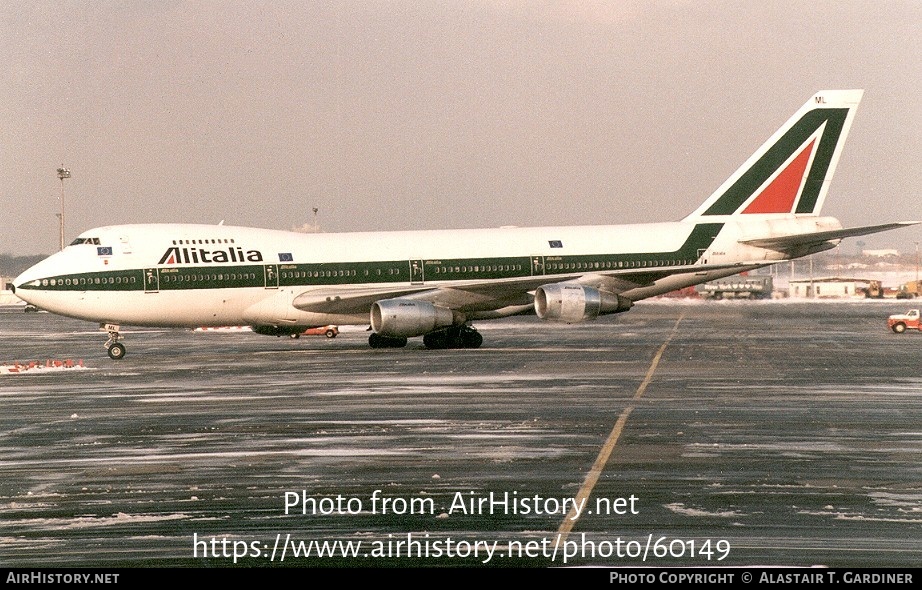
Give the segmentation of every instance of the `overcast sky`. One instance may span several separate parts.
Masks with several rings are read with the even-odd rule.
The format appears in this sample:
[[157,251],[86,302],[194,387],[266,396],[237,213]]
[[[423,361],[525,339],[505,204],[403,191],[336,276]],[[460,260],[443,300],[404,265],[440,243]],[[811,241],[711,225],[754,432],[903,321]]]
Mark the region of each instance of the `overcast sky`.
[[[286,229],[312,222],[315,206],[324,231],[627,223],[679,219],[693,210],[818,89],[865,88],[865,93],[823,212],[851,225],[922,218],[922,1],[796,0],[759,3],[734,0],[526,1],[522,0],[189,2],[157,1],[4,2],[0,10],[0,127],[0,197],[3,207],[0,252],[18,254],[52,253],[58,247],[59,165],[73,171],[66,183],[67,241],[93,226],[138,222],[203,222]],[[864,239],[870,247],[912,249],[922,230],[915,227]]]

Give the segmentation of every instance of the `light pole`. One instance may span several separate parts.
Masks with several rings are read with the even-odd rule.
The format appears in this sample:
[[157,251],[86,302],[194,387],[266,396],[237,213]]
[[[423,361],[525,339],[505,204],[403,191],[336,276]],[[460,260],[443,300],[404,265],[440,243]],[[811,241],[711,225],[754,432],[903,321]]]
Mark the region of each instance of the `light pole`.
[[62,166],[63,167],[57,169],[57,175],[61,182],[60,214],[59,215],[60,249],[63,250],[65,246],[65,237],[64,192],[64,179],[71,177],[71,172]]
[[920,296],[919,295],[919,242],[916,242],[916,286],[915,293],[916,291],[916,297]]

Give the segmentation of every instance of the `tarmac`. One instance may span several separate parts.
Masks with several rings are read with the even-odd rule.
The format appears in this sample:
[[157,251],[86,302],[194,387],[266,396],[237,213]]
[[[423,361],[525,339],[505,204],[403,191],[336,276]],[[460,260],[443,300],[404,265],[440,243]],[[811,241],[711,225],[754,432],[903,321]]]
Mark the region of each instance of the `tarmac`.
[[914,567],[922,562],[922,333],[892,334],[886,327],[886,315],[904,310],[905,302],[641,301],[630,312],[575,325],[545,323],[531,316],[476,324],[485,342],[479,350],[426,351],[417,337],[404,349],[370,349],[362,329],[343,330],[337,338],[271,338],[258,334],[125,329],[126,358],[110,361],[95,325],[43,313],[0,312],[0,364],[69,360],[82,369],[1,375],[0,383],[0,544],[6,567],[311,566],[381,567],[742,566]]

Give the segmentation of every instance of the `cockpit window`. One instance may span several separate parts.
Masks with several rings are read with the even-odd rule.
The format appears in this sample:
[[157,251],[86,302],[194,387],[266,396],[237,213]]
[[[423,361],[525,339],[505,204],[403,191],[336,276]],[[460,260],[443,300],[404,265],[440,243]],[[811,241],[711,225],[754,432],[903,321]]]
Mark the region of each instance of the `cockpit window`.
[[70,245],[90,244],[93,245],[100,245],[100,241],[99,238],[89,238],[77,237]]

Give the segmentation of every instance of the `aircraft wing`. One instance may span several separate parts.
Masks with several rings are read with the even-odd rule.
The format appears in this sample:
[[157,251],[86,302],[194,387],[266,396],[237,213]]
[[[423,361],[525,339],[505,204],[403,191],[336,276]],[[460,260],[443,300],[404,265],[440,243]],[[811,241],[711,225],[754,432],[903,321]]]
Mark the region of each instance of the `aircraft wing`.
[[385,299],[402,298],[425,301],[450,309],[462,311],[481,311],[532,304],[533,298],[532,292],[542,285],[564,282],[574,282],[616,294],[632,289],[650,285],[659,279],[672,275],[738,268],[742,270],[765,265],[765,260],[732,264],[682,265],[640,269],[621,269],[592,272],[551,275],[538,275],[518,278],[460,282],[444,285],[407,285],[397,288],[393,285],[364,287],[337,286],[310,288],[299,294],[291,304],[296,308],[306,312],[337,314],[366,314],[374,302]]
[[744,244],[785,252],[792,249],[817,245],[822,243],[845,238],[870,234],[917,224],[921,222],[915,221],[900,222],[827,231],[767,238],[762,238],[739,241]]
[[297,309],[308,312],[338,314],[349,314],[366,312],[376,300],[406,296],[423,291],[432,291],[432,286],[409,286],[395,290],[393,284],[385,287],[358,287],[352,288],[340,286],[311,288],[303,292],[293,300],[292,305]]

